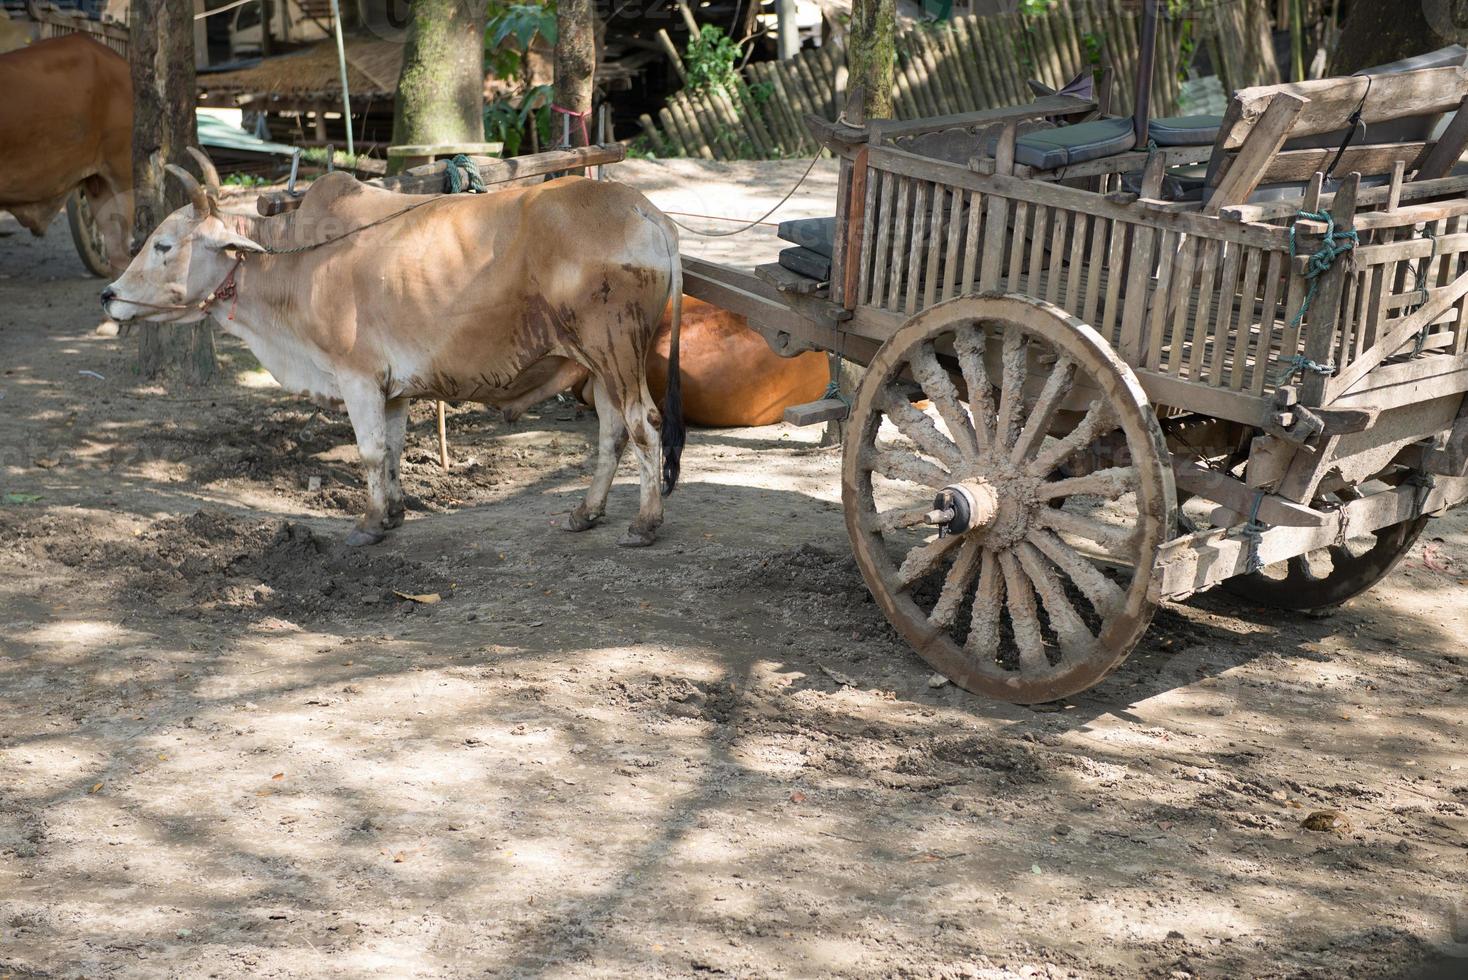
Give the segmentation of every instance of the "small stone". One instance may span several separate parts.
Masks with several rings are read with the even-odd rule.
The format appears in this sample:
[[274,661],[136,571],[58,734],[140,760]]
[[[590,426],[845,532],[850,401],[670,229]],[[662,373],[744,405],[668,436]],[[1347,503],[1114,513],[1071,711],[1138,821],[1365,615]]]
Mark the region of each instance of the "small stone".
[[927,686],[932,689],[939,689],[950,683],[949,679],[941,674],[935,673],[928,678]]
[[104,337],[116,337],[119,333],[119,326],[115,321],[108,319],[99,323],[95,329],[96,335]]
[[308,478],[307,488],[308,492],[314,492],[320,490],[322,485],[322,478],[319,476],[312,476]]
[[1069,835],[1073,831],[1071,827],[1065,824],[1057,824],[1053,829],[1053,833],[1057,836],[1063,837]]

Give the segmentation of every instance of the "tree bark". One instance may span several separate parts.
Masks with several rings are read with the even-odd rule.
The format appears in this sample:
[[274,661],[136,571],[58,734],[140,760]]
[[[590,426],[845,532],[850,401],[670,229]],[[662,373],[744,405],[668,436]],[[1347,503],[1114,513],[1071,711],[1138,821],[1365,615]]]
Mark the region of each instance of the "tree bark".
[[393,140],[395,144],[428,144],[484,141],[483,106],[483,49],[487,0],[413,0],[394,110]]
[[[193,3],[189,0],[133,0],[130,12],[129,52],[134,106],[133,155],[134,239],[141,243],[166,216],[187,202],[180,187],[166,177],[164,165],[189,161],[186,148],[195,141],[195,81]],[[205,384],[217,372],[212,323],[207,319],[192,325],[142,324],[137,364],[140,375],[150,378],[175,372],[190,384]]]
[[1369,67],[1424,53],[1450,44],[1468,42],[1468,3],[1463,0],[1424,0],[1408,3],[1390,3],[1355,0],[1350,5],[1343,23],[1340,38],[1330,61],[1329,75],[1344,75]]
[[[582,125],[584,121],[588,137],[593,123],[590,115],[595,77],[596,57],[594,23],[591,0],[559,0],[557,7],[557,41],[554,52],[554,87],[555,105],[575,113],[586,113],[579,119],[569,116],[569,146],[583,146],[590,141],[583,136]],[[564,124],[559,112],[553,121],[558,130]]]
[[853,0],[847,46],[849,74],[848,88],[853,90],[860,85],[864,94],[863,106],[866,120],[891,118],[895,60],[895,0]]

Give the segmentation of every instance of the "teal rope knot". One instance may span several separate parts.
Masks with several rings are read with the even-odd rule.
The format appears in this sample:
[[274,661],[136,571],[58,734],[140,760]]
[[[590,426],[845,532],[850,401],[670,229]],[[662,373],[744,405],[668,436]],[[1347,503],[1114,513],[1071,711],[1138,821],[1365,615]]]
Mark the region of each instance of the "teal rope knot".
[[466,154],[458,154],[451,158],[445,172],[444,193],[454,194],[466,191],[473,193],[485,193],[487,188],[478,168]]
[[[1297,212],[1297,223],[1300,218],[1326,223],[1326,228],[1320,248],[1308,258],[1305,275],[1310,284],[1300,308],[1291,321],[1290,326],[1296,326],[1306,313],[1319,285],[1319,278],[1332,267],[1338,257],[1355,248],[1359,241],[1358,233],[1353,230],[1337,231],[1333,217],[1327,209],[1317,212],[1301,210]],[[1289,252],[1291,259],[1296,258],[1296,224],[1292,223],[1289,230]]]
[[1297,354],[1290,358],[1285,364],[1284,368],[1275,379],[1274,384],[1279,385],[1287,383],[1297,371],[1301,371],[1328,377],[1335,375],[1336,367],[1333,362],[1318,363],[1302,355]]

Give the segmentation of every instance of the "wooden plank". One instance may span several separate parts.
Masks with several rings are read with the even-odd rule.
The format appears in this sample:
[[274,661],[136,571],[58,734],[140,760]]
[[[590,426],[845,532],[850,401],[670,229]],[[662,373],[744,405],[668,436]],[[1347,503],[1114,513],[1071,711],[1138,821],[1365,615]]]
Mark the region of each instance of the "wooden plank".
[[1111,247],[1107,262],[1107,268],[1110,274],[1106,286],[1105,306],[1102,311],[1100,324],[1095,324],[1105,338],[1115,346],[1117,342],[1120,320],[1120,292],[1127,266],[1131,234],[1133,226],[1129,223],[1116,222],[1112,229]]
[[851,169],[850,186],[847,198],[848,204],[843,227],[846,242],[841,264],[842,286],[841,296],[832,298],[848,309],[853,308],[861,298],[863,273],[870,254],[873,232],[871,219],[874,209],[876,183],[869,180],[869,149],[864,146],[858,152]]
[[1047,266],[1048,275],[1044,299],[1055,304],[1060,301],[1060,291],[1064,277],[1065,236],[1071,223],[1069,219],[1076,213],[1056,208],[1052,213],[1051,221],[1052,227]]
[[[1208,185],[1212,190],[1203,208],[1203,214],[1216,215],[1226,205],[1244,203],[1262,181],[1266,170],[1289,136],[1306,103],[1285,93],[1274,97],[1238,151],[1228,162],[1226,172],[1210,175]],[[1214,147],[1216,158],[1219,145],[1225,142],[1225,135],[1221,130]]]
[[1025,292],[1025,285],[1023,281],[1025,249],[1031,209],[1028,202],[1020,201],[1014,203],[1014,214],[1009,253],[1004,277],[1007,290],[1020,293]]
[[1188,379],[1201,382],[1203,378],[1204,357],[1207,352],[1207,340],[1214,307],[1214,286],[1224,242],[1208,241],[1202,244],[1196,293],[1197,303],[1191,322]]
[[1329,389],[1332,394],[1346,392],[1387,358],[1399,350],[1416,335],[1423,326],[1431,323],[1451,308],[1468,293],[1468,273],[1464,273],[1449,285],[1431,294],[1428,302],[1408,316],[1399,318],[1389,332],[1331,379]]
[[873,142],[890,143],[902,137],[957,128],[969,129],[1053,116],[1076,116],[1095,111],[1094,101],[1059,95],[1042,97],[1023,105],[1009,105],[963,113],[941,114],[915,120],[872,120],[867,124]]
[[915,180],[904,176],[900,182],[897,198],[894,230],[892,240],[892,250],[891,277],[884,306],[890,310],[900,310],[903,286],[903,272],[908,256],[906,249],[911,245],[909,236]]
[[896,188],[901,179],[898,175],[878,170],[878,174],[881,184],[881,201],[878,214],[878,227],[871,276],[872,287],[864,302],[879,306],[883,305],[892,261],[892,241],[895,229]]
[[1412,116],[1446,112],[1457,107],[1468,95],[1468,71],[1459,66],[1369,76],[1357,75],[1239,89],[1232,101],[1238,103],[1242,112],[1219,133],[1223,149],[1239,149],[1268,112],[1268,107],[1281,96],[1298,100],[1309,105],[1295,125],[1293,136],[1317,135],[1345,129],[1352,114],[1359,108],[1361,121],[1369,127],[1380,122]]
[[1258,519],[1264,524],[1293,527],[1322,527],[1331,521],[1330,515],[1274,494],[1260,494],[1242,481],[1210,468],[1196,461],[1174,455],[1171,460],[1171,466],[1178,489],[1222,505],[1240,515],[1256,510]]
[[965,223],[964,204],[965,194],[962,190],[954,189],[949,198],[949,209],[946,245],[943,251],[945,260],[942,275],[944,289],[941,299],[947,299],[959,295],[960,290],[959,275],[963,231]]
[[[1399,190],[1398,203],[1425,200],[1442,197],[1461,197],[1468,192],[1468,175],[1428,180],[1418,180],[1406,183]],[[1281,201],[1256,204],[1247,204],[1224,207],[1219,216],[1229,221],[1263,222],[1293,216],[1300,207],[1298,201],[1286,199]],[[1358,209],[1390,202],[1392,193],[1390,185],[1361,189],[1358,196]],[[1333,194],[1322,195],[1319,203],[1328,209],[1332,206]]]
[[1143,335],[1150,301],[1153,297],[1150,287],[1154,263],[1154,251],[1160,233],[1146,225],[1136,225],[1133,231],[1133,247],[1129,258],[1130,264],[1117,348],[1123,360],[1130,364],[1140,363],[1145,353],[1146,340]]
[[[617,163],[626,158],[626,148],[622,144],[612,143],[543,153],[505,159],[485,157],[472,157],[483,179],[489,185],[566,170],[601,164]],[[363,183],[407,194],[432,194],[441,192],[448,161],[436,161],[399,176],[369,180]],[[297,208],[301,199],[282,191],[262,194],[256,207],[262,215],[277,214]]]
[[1103,293],[1101,287],[1101,257],[1109,242],[1109,236],[1120,228],[1124,234],[1125,225],[1121,222],[1100,216],[1091,216],[1092,234],[1087,261],[1095,274],[1088,276],[1087,293],[1084,314],[1082,318],[1087,324],[1094,324],[1099,313],[1101,300]]
[[1184,242],[1176,260],[1177,265],[1173,273],[1173,286],[1169,300],[1169,308],[1164,310],[1162,324],[1171,315],[1172,323],[1166,342],[1167,352],[1165,373],[1179,377],[1181,371],[1184,343],[1187,333],[1189,312],[1187,298],[1193,287],[1195,265],[1198,261],[1201,244],[1200,239],[1190,238]]
[[1154,297],[1147,310],[1145,322],[1147,335],[1144,354],[1135,363],[1155,371],[1160,368],[1162,348],[1167,331],[1166,324],[1170,300],[1171,285],[1175,268],[1179,265],[1180,236],[1176,232],[1164,231],[1159,233],[1161,238],[1158,263],[1158,283]]
[[1091,217],[1082,212],[1070,212],[1073,218],[1070,233],[1070,251],[1068,263],[1068,276],[1064,296],[1064,304],[1073,315],[1081,316],[1083,309],[1081,291],[1085,269],[1085,251],[1087,239],[1088,223]]
[[[1233,326],[1235,296],[1238,291],[1243,249],[1239,246],[1230,244],[1224,257],[1216,298],[1216,308],[1213,312],[1213,341],[1211,358],[1209,364],[1209,383],[1214,386],[1226,384],[1227,380],[1224,374],[1224,366],[1234,341]],[[1239,299],[1239,306],[1252,308],[1252,296]]]
[[1266,184],[1308,180],[1313,173],[1326,170],[1334,161],[1336,173],[1361,172],[1364,176],[1390,173],[1399,163],[1408,171],[1416,170],[1431,144],[1424,142],[1399,143],[1349,146],[1341,153],[1339,161],[1335,162],[1338,147],[1282,151],[1276,154],[1266,167],[1260,183]]
[[794,426],[803,426],[847,419],[850,413],[850,405],[839,399],[819,399],[813,402],[789,406],[783,411],[783,421]]
[[[1270,358],[1273,336],[1281,321],[1278,305],[1282,285],[1287,274],[1285,254],[1278,252],[1270,252],[1267,267],[1264,276],[1264,289],[1261,301],[1261,316],[1260,327],[1255,340],[1253,367],[1250,374],[1248,388],[1256,395],[1261,395],[1269,379]],[[1282,316],[1285,321],[1293,315],[1293,310],[1287,307]]]
[[[1248,249],[1244,269],[1237,314],[1232,327],[1232,359],[1228,382],[1230,389],[1241,390],[1244,384],[1244,371],[1252,338],[1250,328],[1253,318],[1256,298],[1259,293],[1261,271],[1264,252],[1256,249]],[[1267,321],[1272,319],[1272,315],[1266,311],[1263,318]]]
[[[1003,257],[1009,212],[1009,201],[1002,193],[990,193],[987,188],[980,188],[986,194],[988,209],[979,284],[981,291],[998,287],[1003,269]],[[997,175],[1007,175],[1012,168],[1016,136],[1015,123],[1008,123],[1004,127],[998,140],[994,162]]]
[[1133,371],[1153,404],[1187,408],[1191,411],[1252,426],[1262,426],[1263,422],[1274,410],[1269,396],[1261,397],[1224,388],[1214,388],[1148,369],[1134,367]]
[[1433,180],[1447,176],[1468,148],[1468,94],[1458,104],[1456,113],[1425,158],[1416,169],[1415,181]]
[[954,296],[967,293],[975,286],[978,267],[978,259],[983,247],[983,213],[986,203],[982,195],[975,192],[966,192],[968,204],[968,224],[961,279],[955,286]]
[[1221,221],[1215,217],[1195,212],[1160,212],[1134,204],[1118,204],[1097,193],[1056,183],[1019,178],[997,171],[992,174],[980,174],[956,165],[924,157],[884,145],[873,145],[871,161],[874,167],[1020,201],[1064,208],[1185,232],[1191,235],[1240,242],[1251,246],[1284,250],[1288,248],[1287,229],[1264,223]]
[[[1349,255],[1338,259],[1321,277],[1305,320],[1304,355],[1307,359],[1322,364],[1330,361],[1335,343],[1335,332],[1340,322],[1342,289],[1350,264]],[[1348,231],[1354,228],[1356,191],[1359,187],[1360,175],[1352,172],[1337,192],[1333,213],[1338,231]],[[1299,385],[1301,403],[1308,406],[1326,405],[1327,376],[1306,370]]]
[[928,224],[923,241],[924,262],[923,307],[932,306],[938,298],[937,289],[943,256],[943,208],[945,196],[949,193],[941,184],[931,185],[931,210]]

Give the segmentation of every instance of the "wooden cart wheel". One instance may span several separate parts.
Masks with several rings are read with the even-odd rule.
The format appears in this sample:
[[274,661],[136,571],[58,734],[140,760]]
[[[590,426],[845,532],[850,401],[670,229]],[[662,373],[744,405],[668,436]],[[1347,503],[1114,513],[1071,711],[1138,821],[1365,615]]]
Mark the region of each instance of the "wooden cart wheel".
[[[1430,519],[1424,516],[1376,530],[1359,539],[1336,543],[1325,548],[1270,565],[1256,572],[1231,578],[1220,584],[1225,591],[1258,605],[1287,610],[1303,611],[1339,605],[1372,587],[1389,573],[1411,548]],[[1331,495],[1316,505],[1345,503],[1351,492]]]
[[863,378],[844,445],[843,488],[846,522],[861,573],[885,614],[926,662],[969,691],[1024,704],[1050,700],[1088,688],[1121,663],[1147,627],[1155,608],[1147,592],[1157,551],[1174,528],[1175,494],[1163,435],[1137,379],[1098,333],[1053,305],[1023,297],[987,294],[957,298],[922,311],[885,342]]
[[69,231],[79,257],[90,274],[110,279],[114,274],[108,258],[107,248],[94,214],[84,192],[77,188],[65,199]]

